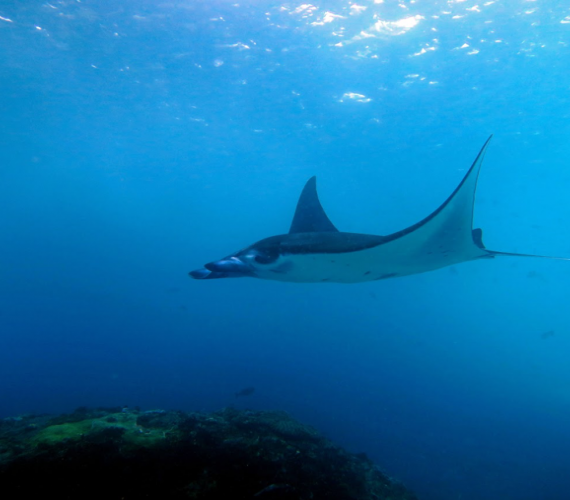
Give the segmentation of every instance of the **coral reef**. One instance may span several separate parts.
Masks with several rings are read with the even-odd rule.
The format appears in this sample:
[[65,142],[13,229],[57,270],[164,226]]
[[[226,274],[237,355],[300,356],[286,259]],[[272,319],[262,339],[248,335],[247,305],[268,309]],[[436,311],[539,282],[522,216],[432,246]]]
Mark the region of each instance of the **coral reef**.
[[213,413],[190,413],[156,410],[150,411],[122,408],[94,409],[79,408],[73,413],[55,417],[47,415],[25,416],[0,420],[0,494],[4,499],[53,496],[62,499],[158,499],[215,500],[219,499],[280,500],[415,500],[415,496],[404,487],[384,474],[367,457],[349,454],[321,436],[312,428],[298,422],[283,412],[240,411],[230,408]]

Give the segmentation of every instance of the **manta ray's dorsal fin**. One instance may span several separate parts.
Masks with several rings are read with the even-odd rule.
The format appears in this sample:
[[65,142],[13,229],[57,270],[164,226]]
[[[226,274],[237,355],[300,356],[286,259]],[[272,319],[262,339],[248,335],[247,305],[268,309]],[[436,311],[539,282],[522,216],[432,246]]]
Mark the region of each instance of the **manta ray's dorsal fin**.
[[290,234],[295,233],[328,232],[339,232],[329,219],[321,205],[317,194],[316,185],[316,177],[312,176],[307,182],[299,198],[294,216],[289,232]]

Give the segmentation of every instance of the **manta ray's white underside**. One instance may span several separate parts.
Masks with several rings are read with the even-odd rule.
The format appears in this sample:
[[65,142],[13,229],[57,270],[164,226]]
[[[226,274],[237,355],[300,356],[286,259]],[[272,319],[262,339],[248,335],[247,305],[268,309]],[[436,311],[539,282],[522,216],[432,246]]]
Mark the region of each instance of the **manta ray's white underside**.
[[418,234],[412,233],[396,240],[367,249],[344,253],[318,253],[281,255],[275,263],[267,266],[256,266],[255,276],[259,278],[289,282],[324,282],[353,283],[371,281],[421,273],[471,260],[491,256],[488,251],[479,248],[472,243],[468,245],[457,244],[452,247],[440,247],[437,243],[420,238]]

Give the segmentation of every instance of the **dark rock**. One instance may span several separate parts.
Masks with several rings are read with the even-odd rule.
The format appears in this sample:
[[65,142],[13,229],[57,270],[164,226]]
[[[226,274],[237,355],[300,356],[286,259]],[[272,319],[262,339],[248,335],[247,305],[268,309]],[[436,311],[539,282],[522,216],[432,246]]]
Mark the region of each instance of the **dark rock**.
[[94,409],[81,408],[68,415],[19,417],[0,421],[0,493],[5,499],[53,496],[63,499],[96,499],[117,500],[158,499],[163,500],[176,499],[214,500],[225,498],[236,500],[414,500],[415,496],[383,473],[367,457],[351,455],[320,436],[316,430],[298,422],[283,412],[238,411],[230,408],[212,414],[173,412],[159,410],[143,411],[124,408]]

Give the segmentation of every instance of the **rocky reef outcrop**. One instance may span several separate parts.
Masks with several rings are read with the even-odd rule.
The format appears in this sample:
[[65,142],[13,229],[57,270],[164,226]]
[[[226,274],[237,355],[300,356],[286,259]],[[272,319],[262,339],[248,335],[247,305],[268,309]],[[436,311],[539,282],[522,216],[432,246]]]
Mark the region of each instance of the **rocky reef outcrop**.
[[365,455],[352,455],[323,437],[313,428],[299,423],[284,412],[226,409],[212,413],[191,413],[158,410],[146,411],[124,408],[91,409],[79,408],[74,413],[57,416],[39,415],[0,419],[0,496],[5,499],[53,497],[60,499],[136,500],[140,499],[251,500],[414,500],[416,496],[382,472]]

